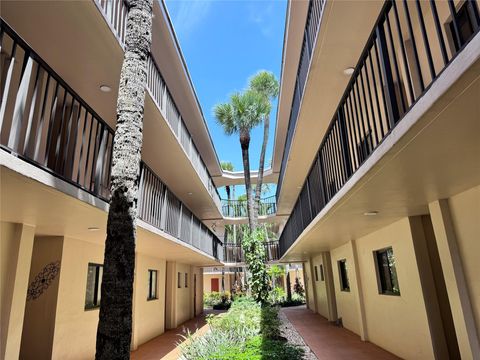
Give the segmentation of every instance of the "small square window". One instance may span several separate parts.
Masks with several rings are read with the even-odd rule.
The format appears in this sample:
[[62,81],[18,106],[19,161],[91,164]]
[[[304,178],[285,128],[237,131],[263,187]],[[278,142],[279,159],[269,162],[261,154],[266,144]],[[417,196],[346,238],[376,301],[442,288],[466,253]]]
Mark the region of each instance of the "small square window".
[[318,281],[318,273],[317,266],[314,266],[315,280],[316,281]]
[[101,286],[103,271],[103,265],[90,263],[88,265],[87,279],[86,292],[85,306],[85,310],[98,308],[100,306],[101,294]]
[[350,291],[349,278],[348,280],[347,264],[346,259],[343,259],[338,261],[339,277],[340,283],[340,287],[341,291],[349,292]]
[[179,271],[177,274],[177,287],[180,288],[181,288],[181,274]]
[[184,279],[185,288],[188,288],[188,273],[186,273],[185,272]]
[[378,282],[379,293],[387,295],[400,295],[400,292],[398,280],[396,272],[395,262],[395,258],[393,253],[393,249],[390,247],[385,249],[379,250],[374,252],[374,256],[376,261],[377,278]]
[[320,271],[320,277],[321,281],[324,281],[324,275],[323,264],[321,264],[319,265]]
[[149,280],[148,287],[148,295],[147,300],[151,300],[158,299],[157,294],[157,270],[148,270],[148,282]]

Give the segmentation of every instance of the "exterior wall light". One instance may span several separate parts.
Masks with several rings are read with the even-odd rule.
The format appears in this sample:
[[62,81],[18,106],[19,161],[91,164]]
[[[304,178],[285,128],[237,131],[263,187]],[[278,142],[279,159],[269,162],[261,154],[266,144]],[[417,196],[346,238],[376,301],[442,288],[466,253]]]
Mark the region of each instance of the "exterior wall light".
[[111,91],[111,87],[107,85],[101,85],[100,88],[101,91],[107,93]]

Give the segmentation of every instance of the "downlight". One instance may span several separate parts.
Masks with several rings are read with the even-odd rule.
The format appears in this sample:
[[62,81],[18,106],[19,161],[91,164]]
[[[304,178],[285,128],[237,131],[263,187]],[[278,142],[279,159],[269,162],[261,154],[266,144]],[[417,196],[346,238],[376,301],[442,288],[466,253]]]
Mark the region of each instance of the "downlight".
[[378,215],[379,212],[377,211],[367,211],[369,212],[365,212],[364,215],[367,216],[374,216]]

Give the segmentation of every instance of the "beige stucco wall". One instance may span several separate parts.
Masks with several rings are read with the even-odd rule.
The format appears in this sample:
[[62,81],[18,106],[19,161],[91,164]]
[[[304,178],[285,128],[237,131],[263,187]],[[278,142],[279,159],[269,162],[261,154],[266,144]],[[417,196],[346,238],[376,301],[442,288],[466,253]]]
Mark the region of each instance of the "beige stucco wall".
[[[213,278],[217,278],[219,282],[219,291],[221,291],[222,275],[220,274],[204,274],[203,277],[203,285],[205,293],[207,293],[211,292],[211,279]],[[224,281],[225,291],[231,291],[231,287],[232,285],[231,283],[229,274],[225,274],[224,277]]]
[[480,269],[479,261],[480,247],[480,186],[478,186],[450,198],[449,201],[451,216],[455,232],[468,290],[476,324],[477,331],[480,331],[480,277],[478,276]]
[[[152,256],[136,253],[136,259],[134,289],[133,338],[133,342],[132,347],[135,349],[139,345],[163,333],[165,329],[165,290],[166,268],[166,261]],[[148,270],[157,270],[157,299],[153,300],[147,300],[149,287],[149,275]]]
[[[362,285],[367,333],[368,340],[403,358],[414,359],[429,359],[434,357],[428,322],[417,263],[414,250],[412,234],[409,219],[405,218],[393,224],[357,240],[356,243],[359,269]],[[401,296],[392,296],[379,294],[373,251],[392,246],[395,259],[396,269]]]
[[88,263],[94,263],[103,264],[104,246],[71,238],[65,238],[63,246],[62,267],[61,271],[58,295],[52,358],[57,359],[94,359],[95,349],[96,333],[98,321],[99,309],[85,310],[85,303]]
[[[331,250],[331,254],[333,274],[338,317],[342,318],[343,326],[348,329],[360,335],[361,333],[359,320],[358,303],[358,289],[356,279],[356,274],[351,244],[349,243]],[[337,262],[342,259],[346,259],[347,272],[350,286],[350,291],[340,291],[339,272]]]
[[29,277],[31,257],[33,249],[34,227],[25,225],[0,222],[0,310],[1,308],[0,317],[1,322],[0,331],[0,358],[10,358],[14,359],[19,357],[24,316],[24,310]]
[[62,252],[64,237],[36,237],[34,241],[29,280],[31,284],[37,275],[43,270],[45,266],[51,263],[60,262],[60,271],[48,287],[38,298],[26,301],[20,356],[21,359],[50,359],[52,356],[52,350],[55,327],[56,309],[60,275],[62,266]]

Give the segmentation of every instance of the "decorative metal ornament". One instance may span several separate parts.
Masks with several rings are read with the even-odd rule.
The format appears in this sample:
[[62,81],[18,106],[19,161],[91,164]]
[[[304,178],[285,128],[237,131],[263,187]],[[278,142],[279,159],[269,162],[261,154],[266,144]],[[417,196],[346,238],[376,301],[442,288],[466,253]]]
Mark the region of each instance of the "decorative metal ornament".
[[60,270],[60,261],[56,261],[48,264],[37,274],[35,278],[30,284],[28,288],[27,295],[27,301],[34,300],[40,297],[48,288],[54,280],[58,274]]

